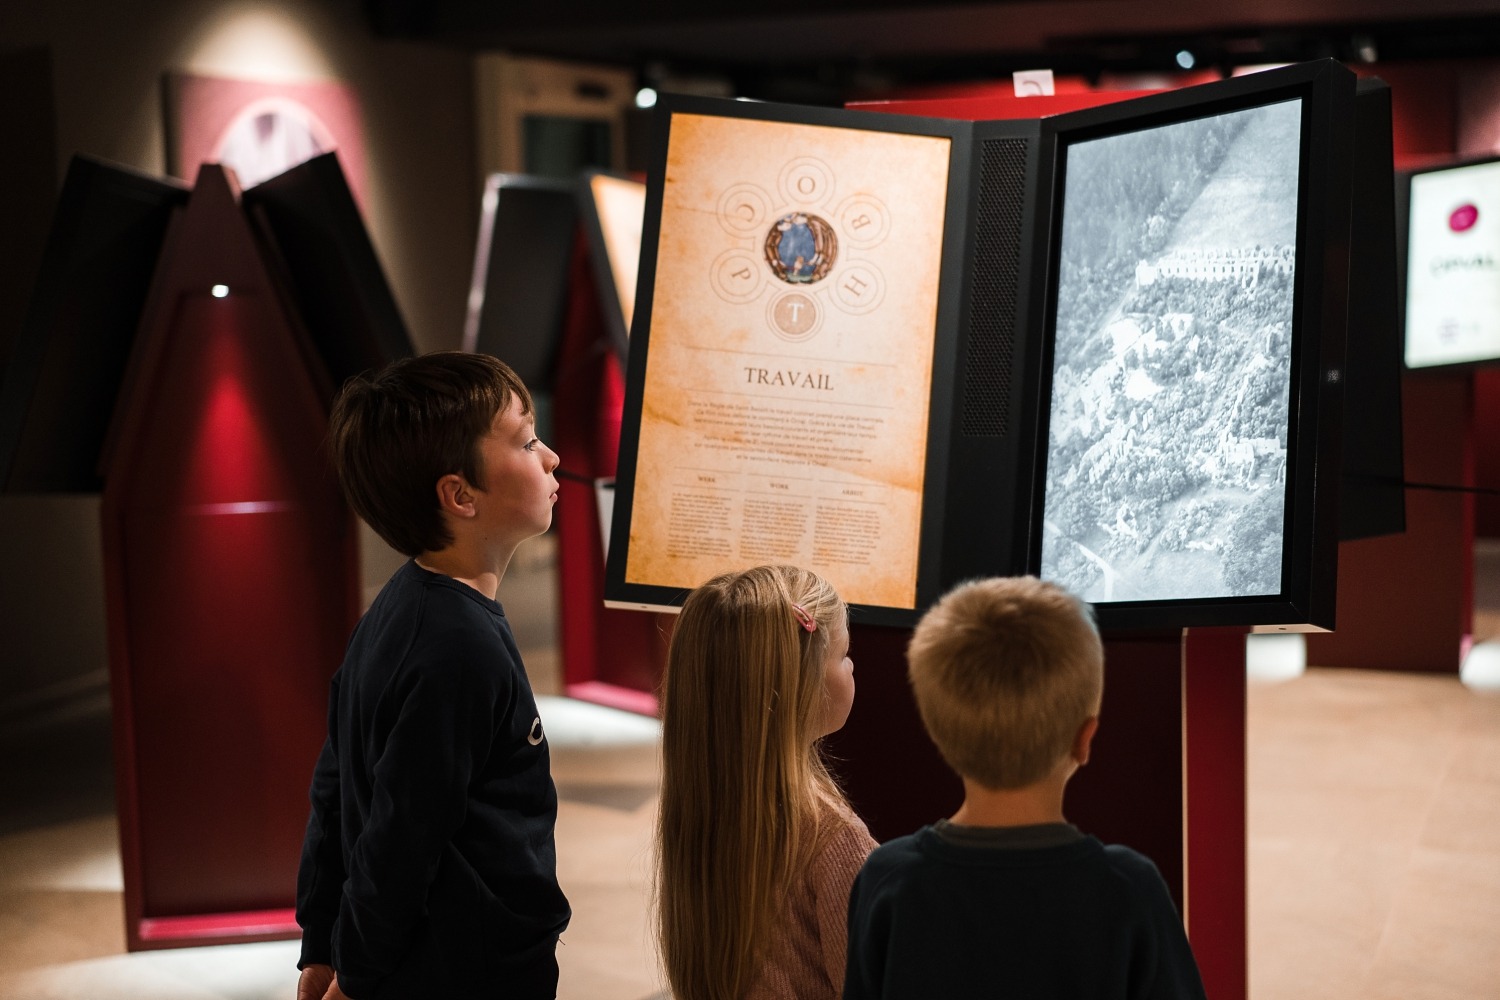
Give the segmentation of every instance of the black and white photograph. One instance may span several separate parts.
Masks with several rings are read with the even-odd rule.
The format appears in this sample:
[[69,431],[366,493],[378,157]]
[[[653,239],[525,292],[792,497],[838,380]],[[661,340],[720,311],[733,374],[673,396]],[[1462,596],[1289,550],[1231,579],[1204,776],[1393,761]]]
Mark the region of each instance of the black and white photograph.
[[1052,391],[1047,448],[1041,574],[1094,603],[1272,595],[1281,592],[1301,141],[1301,100],[1290,101],[1074,143],[1066,149]]

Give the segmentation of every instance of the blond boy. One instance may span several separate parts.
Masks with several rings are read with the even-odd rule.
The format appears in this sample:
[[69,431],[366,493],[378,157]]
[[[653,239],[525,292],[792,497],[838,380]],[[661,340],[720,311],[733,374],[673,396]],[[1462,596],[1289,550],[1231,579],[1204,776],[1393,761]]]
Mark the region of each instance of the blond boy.
[[965,800],[954,816],[878,847],[857,876],[850,901],[846,1000],[932,997],[1203,998],[1201,980],[1168,889],[1151,861],[1126,847],[1104,844],[1065,822],[1062,805],[1066,783],[1087,760],[1098,721],[1103,682],[1103,650],[1088,607],[1060,587],[1027,577],[985,579],[957,587],[929,611],[916,628],[908,652],[910,681],[924,724],[943,757],[963,780]]

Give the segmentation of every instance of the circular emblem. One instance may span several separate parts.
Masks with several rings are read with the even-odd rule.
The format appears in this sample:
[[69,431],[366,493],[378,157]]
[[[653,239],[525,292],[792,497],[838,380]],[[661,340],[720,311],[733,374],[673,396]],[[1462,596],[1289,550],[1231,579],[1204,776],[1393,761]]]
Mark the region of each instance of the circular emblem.
[[779,218],[767,232],[764,247],[766,260],[777,278],[790,284],[811,284],[824,278],[832,268],[837,258],[838,242],[833,228],[819,216],[804,212],[796,212]]
[[536,746],[543,742],[544,736],[541,720],[538,716],[534,720],[527,738],[527,742],[532,746]]
[[797,292],[788,292],[772,300],[768,307],[768,314],[773,330],[784,339],[794,341],[806,340],[816,332],[821,323],[821,311],[818,305],[810,296]]
[[1454,232],[1463,232],[1469,230],[1477,223],[1479,214],[1477,206],[1471,203],[1460,206],[1450,214],[1448,221],[1449,228]]

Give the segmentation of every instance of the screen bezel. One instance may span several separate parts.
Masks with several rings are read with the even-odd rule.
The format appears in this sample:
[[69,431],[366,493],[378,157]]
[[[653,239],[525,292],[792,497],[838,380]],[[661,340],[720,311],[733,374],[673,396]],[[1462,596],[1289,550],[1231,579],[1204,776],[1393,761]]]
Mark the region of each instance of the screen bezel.
[[1077,143],[1295,99],[1302,101],[1302,135],[1293,316],[1286,497],[1280,590],[1278,594],[1105,602],[1093,604],[1101,628],[1125,630],[1241,625],[1270,631],[1327,629],[1333,626],[1337,545],[1337,502],[1349,249],[1350,189],[1355,81],[1353,73],[1329,59],[1065,114],[1043,121],[1044,132],[1056,142],[1056,166],[1048,192],[1046,238],[1047,284],[1041,365],[1037,375],[1044,387],[1039,404],[1029,565],[1034,573],[1040,570],[1059,276],[1058,267],[1068,148]]

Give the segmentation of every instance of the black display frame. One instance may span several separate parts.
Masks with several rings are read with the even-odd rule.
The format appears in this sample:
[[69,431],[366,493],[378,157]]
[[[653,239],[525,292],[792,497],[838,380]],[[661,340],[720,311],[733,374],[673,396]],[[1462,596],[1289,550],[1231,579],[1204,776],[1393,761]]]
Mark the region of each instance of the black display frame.
[[[550,392],[555,373],[572,276],[572,259],[578,235],[576,183],[537,175],[498,172],[486,178],[462,343],[464,351],[487,353],[504,360],[533,391]],[[523,223],[539,226],[532,252],[521,256],[517,268],[515,256],[497,255],[495,241],[511,226]]]
[[[637,468],[642,402],[650,344],[667,156],[673,115],[699,115],[943,138],[950,142],[941,261],[938,268],[938,299],[933,334],[933,364],[928,403],[928,445],[924,471],[915,600],[910,608],[851,603],[851,615],[857,622],[909,627],[940,594],[946,578],[942,566],[944,515],[949,502],[950,434],[954,419],[952,401],[957,377],[953,366],[942,361],[959,357],[963,344],[961,331],[969,311],[962,297],[969,280],[964,270],[972,232],[968,223],[975,193],[971,190],[973,126],[967,122],[867,112],[668,95],[658,103],[654,123],[634,321],[632,326],[610,548],[606,564],[605,601],[609,607],[672,612],[679,608],[689,589],[627,582],[626,565],[636,479],[652,471]],[[1034,123],[1015,123],[1017,132],[1034,132]]]
[[1101,602],[1092,604],[1101,628],[1113,630],[1238,626],[1267,631],[1326,630],[1334,627],[1338,538],[1338,507],[1350,249],[1351,187],[1356,79],[1351,70],[1325,59],[1071,113],[1044,120],[1043,133],[1057,145],[1057,163],[1047,192],[1047,280],[1042,365],[1035,375],[1045,388],[1039,406],[1029,571],[1040,571],[1053,355],[1056,331],[1060,237],[1069,146],[1078,143],[1296,99],[1301,101],[1301,141],[1287,441],[1285,504],[1280,590],[1277,594]]
[[1341,542],[1405,532],[1406,528],[1402,389],[1403,335],[1398,208],[1399,192],[1395,172],[1391,88],[1378,77],[1360,77],[1356,92],[1355,154],[1352,201],[1356,208],[1350,226],[1350,280],[1344,387],[1342,466],[1339,500],[1339,535]]
[[[908,626],[948,588],[967,578],[1039,572],[1058,284],[1058,257],[1068,147],[1076,142],[1295,99],[1302,103],[1301,138],[1281,589],[1277,594],[1097,603],[1099,626],[1115,631],[1237,626],[1259,631],[1323,630],[1334,626],[1343,391],[1351,249],[1350,227],[1356,81],[1353,72],[1330,59],[1038,119],[971,122],[869,112],[668,96],[658,107],[652,144],[635,321],[627,374],[617,493],[605,587],[606,605],[668,611],[679,605],[688,591],[625,581],[635,480],[652,472],[636,468],[671,118],[680,113],[947,137],[952,142],[932,375],[916,601],[911,609],[854,605],[855,620],[884,625]],[[975,365],[1006,382],[1001,428],[969,432]],[[1009,234],[987,253],[996,203],[1009,205]],[[1016,272],[1004,290],[985,287],[995,257]],[[990,153],[1012,151],[1008,179],[991,181]],[[986,327],[1000,328],[999,360],[984,361]],[[1020,187],[1020,202],[1001,189]]]

